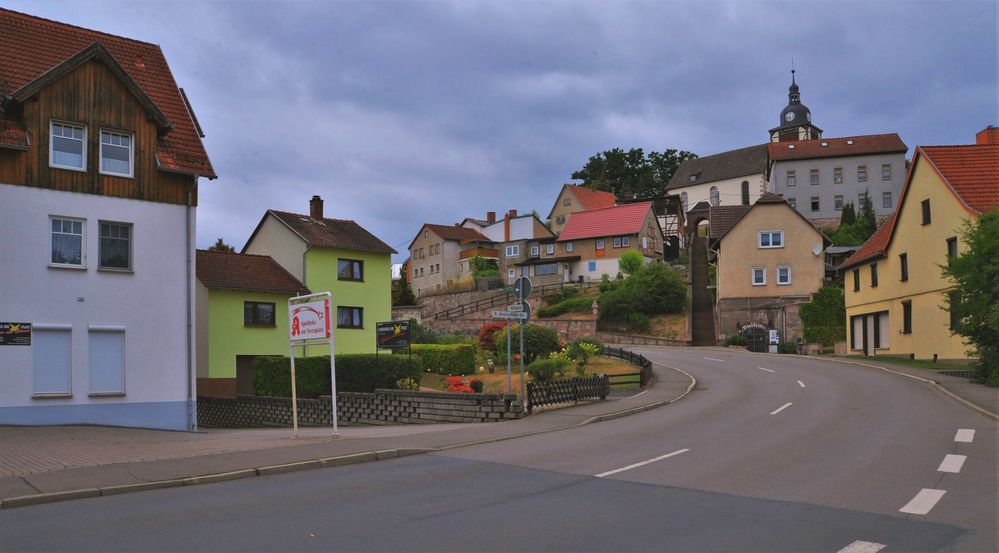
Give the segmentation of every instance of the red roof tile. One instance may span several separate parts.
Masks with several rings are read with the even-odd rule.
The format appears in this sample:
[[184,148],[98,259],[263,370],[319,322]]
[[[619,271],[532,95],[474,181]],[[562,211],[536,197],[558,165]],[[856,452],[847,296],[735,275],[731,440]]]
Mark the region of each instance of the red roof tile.
[[[264,217],[272,215],[298,235],[307,243],[314,246],[337,248],[392,254],[399,253],[352,220],[346,220],[325,218],[321,220],[313,219],[308,215],[272,210],[268,210]],[[247,243],[249,244],[263,223],[263,218]]]
[[845,269],[868,260],[883,256],[889,243],[893,227],[895,223],[898,210],[896,210],[889,219],[884,222],[860,248],[843,263],[840,268]]
[[613,193],[591,189],[583,186],[573,185],[567,185],[569,189],[583,207],[587,210],[598,209],[612,207],[616,204],[616,198]]
[[[160,166],[164,169],[215,178],[215,174],[190,113],[159,46],[32,16],[0,8],[0,96],[8,96],[97,42],[102,45],[173,125],[173,129],[159,138],[156,156]],[[0,130],[0,141],[6,141],[7,136]]]
[[270,256],[232,253],[203,250],[197,250],[196,255],[196,276],[207,288],[214,289],[240,290],[256,292],[269,292],[293,294],[308,294],[309,290]]
[[999,145],[993,144],[942,146],[926,146],[918,148],[917,152],[930,161],[936,168],[963,203],[980,214],[999,206]]
[[908,149],[897,133],[871,135],[811,140],[769,143],[768,147],[770,160],[775,161],[836,157],[885,153],[905,153]]
[[581,239],[636,234],[640,232],[652,205],[651,201],[646,201],[613,207],[578,212],[573,214],[568,220],[557,241],[562,242]]

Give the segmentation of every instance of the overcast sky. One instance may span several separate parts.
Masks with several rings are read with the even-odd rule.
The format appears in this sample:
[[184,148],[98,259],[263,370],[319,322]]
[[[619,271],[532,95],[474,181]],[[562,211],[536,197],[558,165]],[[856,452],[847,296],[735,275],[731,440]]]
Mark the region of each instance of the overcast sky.
[[827,137],[895,132],[910,146],[973,143],[974,133],[997,120],[997,3],[993,1],[735,2],[304,2],[6,1],[11,9],[161,45],[179,86],[186,90],[207,136],[204,142],[220,179],[201,182],[197,242],[205,248],[220,236],[240,249],[267,208],[306,212],[313,193],[324,197],[326,216],[353,219],[399,251],[403,260],[406,247],[423,222],[448,224],[513,208],[546,216],[561,185],[593,154],[610,148],[685,149],[704,155],[765,142],[786,102],[792,56],[803,101]]

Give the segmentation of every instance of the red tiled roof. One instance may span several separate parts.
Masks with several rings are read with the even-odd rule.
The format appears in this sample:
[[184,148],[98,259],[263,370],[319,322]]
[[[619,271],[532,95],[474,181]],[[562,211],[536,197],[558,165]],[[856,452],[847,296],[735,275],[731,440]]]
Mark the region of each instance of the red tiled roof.
[[578,212],[573,214],[568,220],[557,241],[562,242],[581,239],[636,234],[640,232],[652,205],[652,201],[646,201],[613,207]]
[[897,209],[872,235],[864,244],[839,267],[842,269],[846,269],[854,265],[870,259],[883,256],[888,245],[895,222],[898,211]]
[[573,185],[567,185],[570,190],[582,206],[587,210],[598,209],[612,207],[616,204],[616,198],[613,193],[591,189],[583,186]]
[[[173,125],[172,130],[159,138],[156,154],[160,167],[164,169],[215,178],[215,174],[190,113],[159,46],[32,16],[0,8],[0,96],[8,96],[95,43],[102,45]],[[8,135],[0,130],[0,141],[7,143]],[[15,131],[13,140],[19,140]]]
[[769,157],[773,161],[806,159],[887,153],[904,153],[908,149],[897,133],[869,135],[811,140],[769,143],[768,148]]
[[197,250],[196,255],[196,276],[207,287],[211,289],[243,290],[257,292],[270,292],[294,294],[308,294],[309,290],[270,256],[232,253],[203,250]]
[[[272,210],[268,210],[264,217],[272,215],[287,226],[307,243],[314,246],[337,248],[392,254],[399,253],[354,221],[337,219],[324,218],[320,220],[313,219],[308,215]],[[263,219],[247,243],[251,242],[257,231],[263,223]]]
[[490,239],[476,230],[464,227],[450,225],[428,224],[424,226],[433,232],[443,239],[461,241],[468,240],[477,241],[490,241]]
[[928,146],[920,147],[916,150],[935,167],[957,195],[966,205],[980,214],[999,206],[999,145],[993,144],[942,146]]

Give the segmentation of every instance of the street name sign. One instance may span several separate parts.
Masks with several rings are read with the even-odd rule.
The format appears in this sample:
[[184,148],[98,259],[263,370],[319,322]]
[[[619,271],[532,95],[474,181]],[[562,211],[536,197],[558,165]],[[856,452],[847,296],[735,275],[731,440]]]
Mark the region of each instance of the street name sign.
[[523,311],[524,309],[522,304],[512,304],[514,305],[510,305],[505,308],[506,311],[512,311],[516,312]]
[[492,311],[492,318],[509,319],[526,320],[529,314],[525,312],[521,311]]

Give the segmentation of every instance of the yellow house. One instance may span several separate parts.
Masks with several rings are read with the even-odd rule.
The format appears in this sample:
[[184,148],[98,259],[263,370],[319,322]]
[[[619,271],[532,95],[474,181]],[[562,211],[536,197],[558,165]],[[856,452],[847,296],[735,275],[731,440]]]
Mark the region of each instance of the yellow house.
[[969,347],[959,335],[951,334],[952,318],[946,307],[946,295],[952,284],[942,276],[941,267],[962,251],[962,229],[966,222],[999,205],[999,145],[991,128],[979,133],[977,145],[919,147],[915,152],[896,212],[844,265],[848,346],[850,355],[891,355],[922,359],[967,360]]
[[612,193],[590,189],[583,186],[564,184],[548,216],[551,231],[558,235],[564,228],[571,214],[583,211],[612,207],[616,204],[616,196]]

